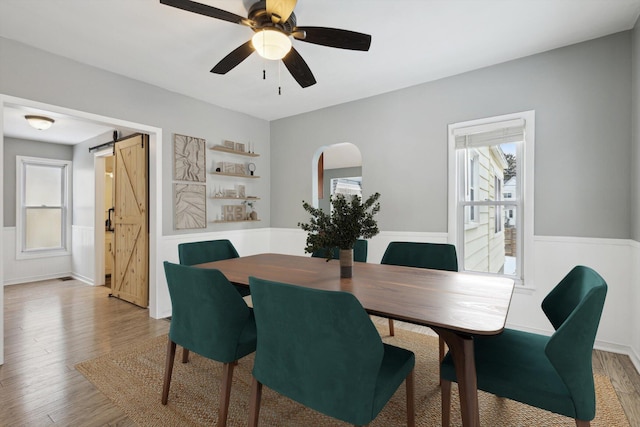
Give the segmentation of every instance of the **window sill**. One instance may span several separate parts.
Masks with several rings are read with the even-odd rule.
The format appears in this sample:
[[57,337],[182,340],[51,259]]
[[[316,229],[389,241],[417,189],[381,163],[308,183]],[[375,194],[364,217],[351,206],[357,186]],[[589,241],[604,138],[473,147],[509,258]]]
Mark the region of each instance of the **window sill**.
[[54,250],[50,251],[40,251],[20,252],[16,253],[16,260],[26,260],[46,258],[55,257],[60,257],[71,256],[71,251],[65,250]]

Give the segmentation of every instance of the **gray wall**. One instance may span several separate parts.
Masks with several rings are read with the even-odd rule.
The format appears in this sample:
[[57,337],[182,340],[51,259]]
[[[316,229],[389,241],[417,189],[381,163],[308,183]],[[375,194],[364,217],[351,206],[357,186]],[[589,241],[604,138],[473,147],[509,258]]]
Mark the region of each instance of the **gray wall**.
[[16,224],[16,155],[61,160],[73,160],[73,147],[69,145],[44,143],[42,142],[5,137],[4,142],[3,174],[4,214],[4,227],[14,227]]
[[[233,228],[269,227],[269,196],[269,122],[219,107],[154,86],[86,65],[4,38],[0,38],[0,93],[155,127],[163,129],[162,145],[164,154],[162,166],[163,218],[163,235],[208,231],[218,231]],[[258,203],[261,222],[257,224],[243,223],[236,225],[229,224],[219,225],[209,224],[206,230],[173,231],[172,184],[172,138],[175,133],[205,138],[208,145],[217,144],[226,139],[242,142],[251,141],[256,147],[255,151],[262,155],[255,160],[262,179],[251,181],[253,192],[262,198]],[[211,150],[207,150],[207,164],[215,158]]]
[[[356,177],[361,176],[362,172],[362,167],[352,167],[348,168],[325,169],[324,172],[323,188],[324,194],[324,198],[319,200],[319,207],[325,212],[329,212],[330,210],[331,179],[337,178],[352,177]],[[305,201],[311,202],[311,200],[307,200]]]
[[633,100],[632,109],[632,144],[633,152],[631,157],[632,159],[633,173],[631,178],[632,190],[631,198],[632,202],[632,208],[631,215],[633,227],[632,238],[637,241],[640,241],[640,116],[640,18],[636,23],[632,33],[632,81],[631,79]]
[[[633,173],[631,177],[632,189],[632,214],[633,231],[632,238],[636,241],[640,241],[640,120],[639,116],[640,112],[640,18],[636,23],[632,35],[632,84],[633,96],[632,121],[633,153],[631,157],[633,164]],[[640,354],[640,311],[636,308],[640,307],[640,284],[638,282],[640,270],[638,268],[638,255],[631,261],[634,267],[635,281],[630,284],[631,293],[630,298],[630,303],[632,319],[630,331],[632,331],[631,344],[637,355]],[[638,247],[636,244],[636,255],[638,252]]]
[[447,232],[447,124],[527,110],[536,110],[535,185],[535,235],[617,238],[629,238],[631,233],[630,209],[631,137],[631,35],[629,31],[394,92],[271,122],[272,227],[294,227],[306,217],[299,201],[311,199],[311,157],[320,146],[348,140],[357,146],[362,154],[364,195],[381,192],[380,230],[392,231]]

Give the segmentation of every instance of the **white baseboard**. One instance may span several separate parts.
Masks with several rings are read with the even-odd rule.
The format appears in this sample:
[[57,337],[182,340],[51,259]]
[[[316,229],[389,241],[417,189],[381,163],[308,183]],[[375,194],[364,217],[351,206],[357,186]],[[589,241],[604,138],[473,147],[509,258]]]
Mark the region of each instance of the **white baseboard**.
[[95,286],[95,283],[91,278],[80,275],[76,273],[72,273],[71,276],[71,277],[84,283],[93,286]]
[[633,348],[631,348],[629,354],[631,361],[638,372],[640,373],[640,355],[638,355]]
[[43,275],[25,276],[16,279],[3,282],[5,286],[15,285],[32,282],[56,279],[69,276],[73,277],[69,271],[65,273],[56,273]]

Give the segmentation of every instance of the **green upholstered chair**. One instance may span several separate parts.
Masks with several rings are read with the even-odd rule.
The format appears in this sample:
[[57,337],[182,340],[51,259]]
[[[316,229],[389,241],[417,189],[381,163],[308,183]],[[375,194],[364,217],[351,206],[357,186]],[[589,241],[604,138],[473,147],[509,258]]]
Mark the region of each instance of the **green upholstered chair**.
[[[390,242],[387,247],[380,264],[386,264],[411,267],[441,270],[452,271],[458,271],[457,251],[454,245],[448,244],[425,243],[419,242]],[[439,345],[440,361],[444,356],[444,341],[440,337]],[[389,318],[389,325],[390,335],[394,336],[394,327],[393,320]]]
[[164,267],[172,305],[172,315],[168,343],[162,399],[163,404],[167,404],[173,366],[177,344],[183,347],[183,363],[187,362],[188,350],[193,351],[203,356],[223,363],[223,375],[220,394],[218,426],[225,426],[226,422],[234,367],[239,359],[255,351],[257,342],[255,321],[252,310],[220,271],[213,269],[204,269],[165,262]]
[[[607,291],[607,285],[600,275],[588,267],[578,266],[570,271],[542,302],[542,309],[556,331],[551,336],[547,336],[507,329],[500,335],[488,337],[474,337],[474,344],[478,389],[576,419],[576,426],[588,426],[595,415],[595,393],[592,369],[592,350]],[[452,358],[449,352],[441,364],[443,426],[449,426],[451,381],[457,381]]]
[[256,426],[258,422],[262,385],[323,414],[357,425],[366,425],[375,418],[406,378],[408,425],[414,426],[414,399],[413,372],[415,357],[413,352],[383,343],[375,327],[354,295],[344,292],[319,290],[249,277],[258,334],[258,341],[254,364],[249,426]]
[[[367,262],[368,244],[367,240],[362,239],[358,239],[354,245],[353,251],[354,261],[359,262]],[[327,249],[322,249],[313,252],[311,256],[314,257],[327,258]],[[339,248],[335,248],[331,249],[331,254],[333,259],[339,259]]]
[[[193,265],[240,257],[238,252],[230,241],[225,239],[202,241],[186,243],[182,243],[178,245],[178,251],[180,264],[191,266]],[[234,285],[239,293],[244,297],[250,294],[249,288],[242,286],[238,286]]]

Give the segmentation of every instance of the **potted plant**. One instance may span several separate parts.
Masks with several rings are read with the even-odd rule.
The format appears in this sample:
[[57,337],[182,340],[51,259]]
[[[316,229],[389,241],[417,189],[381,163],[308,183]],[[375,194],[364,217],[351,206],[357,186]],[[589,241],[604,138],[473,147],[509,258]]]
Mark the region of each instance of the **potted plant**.
[[326,251],[327,261],[332,259],[333,248],[339,248],[340,254],[341,277],[352,277],[353,247],[358,238],[368,239],[378,234],[379,230],[374,215],[380,211],[380,205],[378,201],[380,194],[376,192],[363,203],[360,196],[347,196],[340,194],[330,197],[330,202],[333,208],[330,214],[318,209],[303,201],[303,208],[311,214],[311,221],[307,223],[298,223],[299,227],[308,232],[306,243],[305,252],[310,253],[321,250]]

